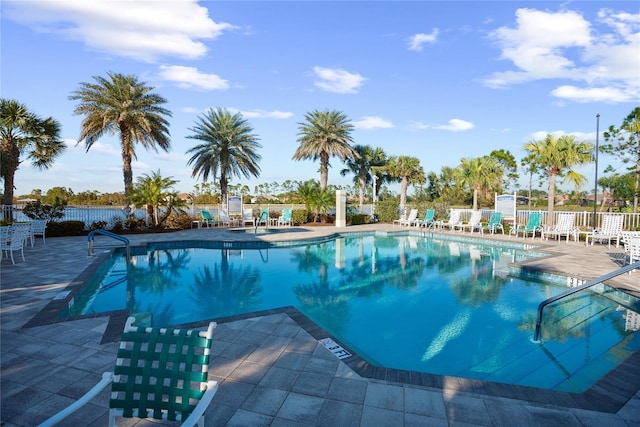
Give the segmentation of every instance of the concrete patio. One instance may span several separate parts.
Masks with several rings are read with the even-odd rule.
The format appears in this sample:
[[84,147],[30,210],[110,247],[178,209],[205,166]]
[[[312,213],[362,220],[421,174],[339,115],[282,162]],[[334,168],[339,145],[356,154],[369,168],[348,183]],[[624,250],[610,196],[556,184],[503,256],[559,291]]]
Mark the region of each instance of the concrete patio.
[[[222,384],[207,412],[206,424],[212,426],[566,426],[640,426],[640,351],[583,394],[573,394],[373,367],[357,356],[340,361],[317,340],[327,334],[292,307],[219,320],[214,334],[213,357],[209,376]],[[46,247],[39,238],[35,246],[25,249],[26,263],[17,258],[15,266],[5,256],[0,265],[0,395],[0,418],[2,426],[34,426],[75,400],[99,380],[102,372],[113,368],[117,346],[116,340],[124,320],[122,313],[65,321],[53,321],[52,311],[61,292],[79,286],[91,273],[106,251],[122,244],[102,236],[96,236],[96,256],[87,257],[87,237],[47,238]],[[587,280],[612,271],[622,265],[622,249],[603,245],[586,246],[582,243],[527,240],[551,256],[526,262],[528,268]],[[283,240],[318,237],[338,232],[407,230],[390,224],[344,227],[296,227],[289,233],[257,235],[232,232],[224,228],[186,230],[173,233],[129,235],[132,245],[155,241],[216,240],[222,241]],[[107,424],[108,392],[104,393],[61,424],[71,426],[101,426]],[[618,277],[609,284],[640,296],[640,271]],[[157,421],[135,420],[121,425],[159,425]],[[484,235],[490,239],[515,239]]]

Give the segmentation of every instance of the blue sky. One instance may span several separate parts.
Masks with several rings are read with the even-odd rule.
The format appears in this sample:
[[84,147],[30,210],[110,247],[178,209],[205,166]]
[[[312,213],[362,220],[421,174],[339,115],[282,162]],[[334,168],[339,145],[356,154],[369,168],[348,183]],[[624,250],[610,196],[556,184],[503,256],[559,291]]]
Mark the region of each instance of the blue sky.
[[[419,158],[425,171],[439,173],[442,166],[456,166],[462,157],[478,157],[500,148],[509,150],[518,161],[525,155],[523,144],[551,133],[568,134],[593,143],[596,138],[596,114],[600,114],[600,130],[619,124],[640,102],[640,13],[637,1],[522,2],[514,1],[350,1],[133,1],[81,0],[1,1],[1,97],[18,100],[40,116],[52,116],[62,124],[62,137],[69,147],[50,170],[41,172],[24,162],[16,175],[16,196],[61,185],[79,191],[123,191],[122,164],[118,136],[103,138],[88,153],[77,143],[82,117],[73,115],[75,103],[67,98],[82,83],[111,72],[136,75],[169,102],[172,149],[169,153],[138,150],[138,159],[133,164],[134,177],[157,170],[179,181],[177,190],[189,192],[198,181],[192,177],[185,153],[195,142],[186,138],[199,115],[211,108],[221,107],[244,114],[262,143],[261,175],[258,179],[233,178],[231,183],[255,184],[319,178],[317,162],[291,160],[298,145],[298,125],[310,110],[342,110],[354,123],[353,143],[383,148],[388,155],[410,155]],[[351,184],[352,177],[341,177],[342,162],[333,157],[329,174],[329,184]],[[599,176],[609,163],[624,173],[622,162],[600,155]],[[582,190],[592,192],[594,165],[578,169],[591,180]]]

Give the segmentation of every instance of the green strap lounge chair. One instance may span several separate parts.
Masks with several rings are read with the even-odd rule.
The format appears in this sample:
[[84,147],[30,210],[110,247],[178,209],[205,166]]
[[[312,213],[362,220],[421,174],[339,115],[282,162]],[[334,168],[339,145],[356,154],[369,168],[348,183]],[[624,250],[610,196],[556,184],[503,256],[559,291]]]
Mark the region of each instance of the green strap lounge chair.
[[277,226],[292,226],[292,209],[290,208],[284,208],[283,211],[282,215],[278,217],[277,222]]
[[134,418],[150,418],[181,422],[183,426],[204,426],[204,414],[218,388],[217,381],[207,381],[212,334],[216,324],[211,322],[206,331],[189,330],[165,328],[148,328],[132,326],[135,319],[129,316],[126,323],[117,355],[117,362],[113,372],[105,372],[101,381],[77,401],[59,413],[40,424],[41,427],[53,426],[87,403],[111,383],[111,397],[109,403],[109,426],[116,426],[115,417]]
[[481,227],[481,233],[484,234],[485,230],[491,232],[491,234],[495,234],[499,229],[504,235],[504,228],[501,222],[502,216],[502,212],[493,212],[487,224]]
[[533,239],[534,239],[537,231],[542,231],[542,224],[541,226],[543,216],[541,212],[532,212],[529,216],[527,223],[523,226],[517,226],[511,229],[510,234],[515,234],[516,238],[521,233],[524,239],[530,232]]
[[424,227],[428,228],[433,226],[435,223],[434,219],[435,215],[435,209],[427,209],[427,210],[423,219],[419,220],[416,221],[416,227]]

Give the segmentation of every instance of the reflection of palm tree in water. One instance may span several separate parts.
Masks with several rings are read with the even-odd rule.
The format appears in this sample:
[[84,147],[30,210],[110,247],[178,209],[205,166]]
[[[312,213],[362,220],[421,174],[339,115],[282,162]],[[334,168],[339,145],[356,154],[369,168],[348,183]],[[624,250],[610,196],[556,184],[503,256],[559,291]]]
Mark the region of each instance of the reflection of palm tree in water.
[[501,276],[493,276],[492,261],[488,258],[483,257],[479,259],[472,260],[471,277],[454,278],[450,283],[450,287],[459,305],[477,306],[488,303],[493,303],[498,299],[502,286],[509,280]]
[[[336,333],[342,330],[342,325],[350,318],[348,302],[355,297],[366,297],[376,294],[381,294],[385,285],[389,285],[399,288],[408,288],[417,286],[418,278],[422,275],[425,263],[422,257],[414,257],[409,254],[405,256],[404,268],[400,265],[398,256],[392,256],[376,260],[376,271],[372,274],[371,259],[366,263],[359,257],[353,260],[349,267],[340,271],[339,281],[326,277],[332,255],[327,247],[316,250],[308,247],[303,251],[296,252],[294,256],[298,261],[298,269],[304,271],[318,271],[319,281],[311,284],[301,284],[293,288],[295,294],[309,316],[316,319],[323,319],[324,327]],[[330,282],[338,285],[331,286]]]
[[170,319],[173,308],[171,302],[163,306],[159,304],[155,307],[143,307],[142,302],[136,301],[136,293],[144,293],[156,295],[161,295],[164,291],[177,288],[181,285],[176,279],[180,276],[180,272],[185,269],[190,261],[190,255],[188,250],[177,251],[153,250],[147,257],[148,261],[146,267],[139,267],[135,259],[127,263],[127,269],[126,306],[130,313],[136,313],[145,311],[155,313],[154,323],[163,324],[168,323],[157,323],[167,315]]
[[[303,307],[304,313],[330,331],[338,334],[343,324],[349,320],[348,303],[350,296],[330,286],[327,275],[329,265],[336,259],[332,245],[326,243],[312,246],[306,246],[303,250],[292,252],[292,259],[298,263],[298,270],[311,273],[318,272],[318,282],[293,286],[293,291]],[[328,317],[327,312],[331,313]]]
[[[589,332],[590,323],[597,319],[606,320],[614,306],[605,307],[598,303],[603,300],[593,300],[591,293],[587,291],[583,291],[546,306],[544,310],[543,323],[541,331],[542,340],[564,342],[570,338],[574,339],[585,337]],[[537,316],[537,311],[533,309],[524,313],[518,327],[518,330],[534,332]],[[620,322],[622,327],[613,325],[621,337],[625,335],[624,330],[624,322]]]
[[191,311],[197,311],[203,314],[205,318],[219,317],[234,314],[245,313],[256,311],[260,305],[259,295],[262,291],[260,285],[260,275],[258,269],[247,266],[243,268],[238,268],[229,263],[227,250],[220,250],[221,258],[220,263],[213,264],[213,268],[206,266],[194,276],[191,292],[194,305]]

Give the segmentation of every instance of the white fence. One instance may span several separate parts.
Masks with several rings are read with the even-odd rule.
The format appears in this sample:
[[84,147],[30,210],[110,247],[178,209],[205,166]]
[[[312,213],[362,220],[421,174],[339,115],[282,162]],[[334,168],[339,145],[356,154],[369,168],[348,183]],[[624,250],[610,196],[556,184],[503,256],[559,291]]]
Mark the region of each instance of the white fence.
[[[596,212],[595,217],[595,226],[594,223],[594,212],[583,211],[581,212],[576,212],[576,219],[575,226],[585,230],[600,227],[602,223],[602,216],[610,213],[606,212]],[[640,213],[614,213],[614,214],[623,216],[623,230],[629,230],[631,231],[640,230]],[[516,224],[526,224],[526,223],[531,212],[541,212],[543,216],[542,224],[546,224],[548,213],[546,210],[516,210]],[[472,209],[457,209],[461,213],[461,217],[464,221],[470,216]],[[482,210],[482,221],[488,221],[491,215],[495,211],[491,210]],[[554,211],[554,224],[557,223],[557,219],[559,214],[566,211]]]
[[[106,228],[110,230],[117,221],[123,222],[126,220],[129,212],[137,218],[142,219],[146,219],[146,210],[144,207],[130,211],[124,206],[88,205],[78,205],[74,206],[66,206],[64,210],[64,216],[57,221],[81,221],[85,223],[85,228],[88,229],[93,223],[100,222],[106,222]],[[304,205],[292,204],[244,204],[242,208],[252,208],[257,216],[261,209],[265,208],[272,212],[281,213],[284,208],[305,209]],[[218,216],[218,211],[226,206],[219,204],[193,204],[182,209],[187,213],[195,218],[202,210],[209,210],[213,216]],[[16,204],[12,206],[14,221],[29,221],[30,219],[23,212],[24,205]],[[6,217],[9,206],[0,206],[1,211]],[[233,216],[242,216],[242,211],[228,213]]]

